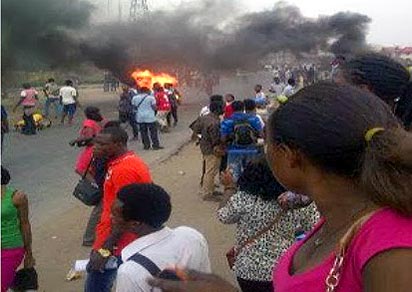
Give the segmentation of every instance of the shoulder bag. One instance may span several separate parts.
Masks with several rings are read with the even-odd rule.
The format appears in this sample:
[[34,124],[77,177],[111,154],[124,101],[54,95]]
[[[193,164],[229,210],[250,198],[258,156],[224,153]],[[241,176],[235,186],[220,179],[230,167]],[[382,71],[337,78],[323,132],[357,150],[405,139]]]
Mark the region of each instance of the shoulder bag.
[[94,206],[98,204],[102,197],[102,192],[98,185],[94,182],[89,181],[91,180],[86,179],[86,176],[94,160],[92,158],[86,170],[81,178],[77,184],[73,192],[73,196],[75,197],[86,205],[89,206]]
[[267,226],[256,233],[256,235],[250,238],[240,245],[238,246],[233,246],[226,254],[227,261],[230,268],[231,269],[232,269],[236,260],[236,258],[240,252],[242,250],[249,245],[255,242],[256,241],[269,231],[279,222],[282,217],[287,211],[280,211],[274,220],[274,221]]

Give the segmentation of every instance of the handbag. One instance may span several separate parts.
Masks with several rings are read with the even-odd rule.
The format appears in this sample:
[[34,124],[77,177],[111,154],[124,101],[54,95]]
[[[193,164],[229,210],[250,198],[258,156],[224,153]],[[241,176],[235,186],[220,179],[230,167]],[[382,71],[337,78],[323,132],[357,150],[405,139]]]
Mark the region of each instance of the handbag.
[[227,261],[230,268],[231,270],[233,267],[237,256],[240,252],[242,250],[246,247],[254,242],[265,234],[275,226],[286,212],[287,211],[280,211],[272,223],[262,229],[258,232],[252,237],[247,240],[242,244],[238,246],[233,246],[226,254]]
[[11,288],[15,291],[37,290],[38,288],[38,276],[36,271],[33,267],[31,268],[24,268],[17,271]]
[[98,204],[102,197],[102,193],[101,190],[97,184],[86,179],[86,175],[88,172],[94,159],[91,159],[91,160],[87,168],[82,177],[77,184],[73,192],[73,196],[75,197],[86,205],[89,206],[94,206]]

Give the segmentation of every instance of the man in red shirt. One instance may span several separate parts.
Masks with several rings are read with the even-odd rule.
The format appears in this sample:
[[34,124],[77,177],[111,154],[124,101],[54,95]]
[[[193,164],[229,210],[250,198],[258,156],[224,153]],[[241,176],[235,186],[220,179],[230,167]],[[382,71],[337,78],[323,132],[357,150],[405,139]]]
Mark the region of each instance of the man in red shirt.
[[169,98],[163,87],[160,86],[155,93],[156,105],[157,111],[156,118],[160,126],[160,130],[163,131],[167,131],[168,129],[167,116],[171,109]]
[[94,157],[104,157],[108,159],[108,168],[104,184],[103,199],[103,209],[100,221],[96,229],[96,237],[90,257],[90,261],[87,270],[88,272],[85,284],[85,292],[91,292],[98,291],[102,292],[111,291],[117,272],[117,262],[122,248],[137,238],[136,236],[119,230],[113,229],[110,216],[112,207],[115,201],[118,191],[125,186],[134,183],[151,183],[152,181],[149,169],[142,159],[132,152],[127,149],[128,134],[122,129],[117,127],[110,127],[101,131],[94,140]]
[[226,119],[231,118],[234,112],[233,107],[232,109],[232,104],[235,99],[234,95],[229,93],[225,95],[225,102],[226,102],[224,110],[224,119]]

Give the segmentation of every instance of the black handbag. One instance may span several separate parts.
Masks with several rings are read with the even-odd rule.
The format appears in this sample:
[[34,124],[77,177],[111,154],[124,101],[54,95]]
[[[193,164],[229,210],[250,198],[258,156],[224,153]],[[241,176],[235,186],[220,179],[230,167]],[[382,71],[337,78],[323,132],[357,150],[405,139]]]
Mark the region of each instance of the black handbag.
[[82,177],[77,184],[73,192],[73,196],[75,197],[86,205],[89,206],[93,206],[97,205],[100,201],[102,197],[102,193],[101,190],[98,185],[94,182],[89,181],[86,177],[87,174],[93,161],[93,159],[92,159],[89,164],[85,172]]
[[31,268],[24,268],[17,271],[11,288],[15,291],[37,290],[38,288],[38,276],[36,271],[33,267]]

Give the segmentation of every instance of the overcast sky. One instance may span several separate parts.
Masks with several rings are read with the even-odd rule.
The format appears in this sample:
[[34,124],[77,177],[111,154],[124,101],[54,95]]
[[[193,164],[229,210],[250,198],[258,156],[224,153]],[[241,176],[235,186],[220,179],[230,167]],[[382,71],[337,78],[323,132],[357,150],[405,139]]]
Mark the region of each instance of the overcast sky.
[[[331,0],[289,0],[288,3],[293,4],[299,7],[305,16],[314,17],[321,15],[329,15],[341,11],[349,11],[362,13],[368,15],[372,20],[368,37],[368,41],[374,44],[387,45],[407,45],[412,46],[412,0],[341,0],[337,1]],[[91,0],[91,2],[100,3],[99,15],[107,15],[107,3],[111,6],[110,13],[112,18],[119,16],[119,2],[121,5],[121,12],[124,17],[127,15],[131,0]],[[272,8],[276,1],[272,0],[237,0],[242,10],[247,11],[258,11]],[[182,2],[192,2],[189,0],[147,0],[150,9],[168,7],[172,7]],[[195,2],[201,0],[191,0]]]

